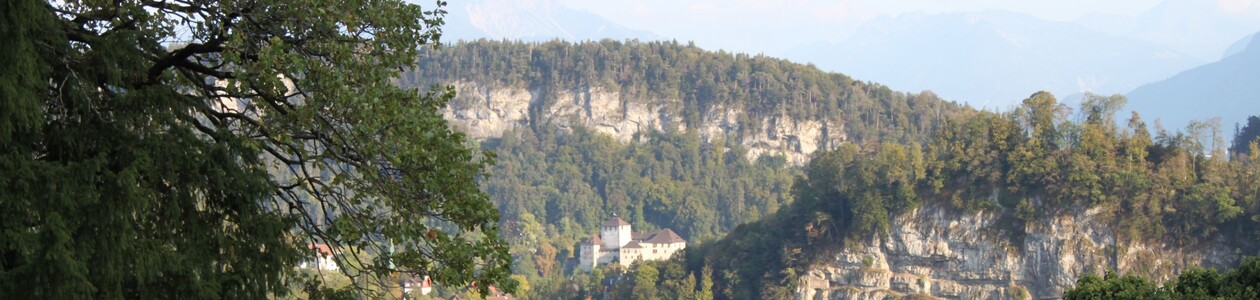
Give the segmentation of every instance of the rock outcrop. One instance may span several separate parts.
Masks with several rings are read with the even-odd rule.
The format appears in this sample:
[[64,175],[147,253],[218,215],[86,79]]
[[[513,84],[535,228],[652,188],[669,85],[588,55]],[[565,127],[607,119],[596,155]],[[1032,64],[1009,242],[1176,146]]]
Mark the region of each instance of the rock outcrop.
[[[446,118],[472,138],[481,140],[498,137],[512,129],[540,124],[568,130],[575,126],[583,126],[608,135],[622,142],[641,141],[651,132],[681,132],[689,128],[680,115],[683,105],[679,99],[631,99],[599,87],[583,88],[555,92],[553,96],[544,96],[542,92],[525,89],[488,86],[472,82],[456,82],[457,95],[443,112]],[[790,164],[801,165],[808,161],[808,156],[817,149],[833,147],[846,140],[841,121],[834,120],[797,119],[784,114],[773,114],[766,116],[754,116],[741,107],[713,107],[694,128],[704,142],[734,138],[735,142],[747,149],[747,159],[754,160],[764,155],[783,155]],[[755,128],[741,128],[740,118],[756,120],[746,124],[761,124]]]
[[1085,273],[1101,274],[1108,269],[1116,269],[1162,282],[1172,279],[1184,269],[1193,266],[1230,266],[1237,257],[1234,251],[1220,243],[1195,247],[1176,247],[1164,244],[1127,244],[1116,248],[1112,233],[1097,218],[1097,209],[1074,213],[1030,223],[1021,242],[1014,242],[1004,234],[997,217],[984,213],[968,214],[956,213],[943,208],[927,206],[916,209],[897,218],[887,237],[875,237],[829,256],[821,263],[814,265],[802,276],[797,293],[797,299],[883,299],[887,296],[911,296],[952,299],[1057,299]]

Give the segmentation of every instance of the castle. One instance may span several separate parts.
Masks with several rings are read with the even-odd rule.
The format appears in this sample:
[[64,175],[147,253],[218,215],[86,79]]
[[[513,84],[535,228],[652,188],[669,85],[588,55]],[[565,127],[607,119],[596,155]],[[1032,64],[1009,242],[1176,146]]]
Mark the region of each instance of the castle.
[[633,232],[630,224],[615,216],[601,226],[601,233],[585,240],[580,247],[579,263],[582,269],[588,271],[599,265],[615,262],[619,263],[623,266],[628,266],[638,260],[664,260],[686,247],[686,241],[668,228],[653,233],[639,232]]

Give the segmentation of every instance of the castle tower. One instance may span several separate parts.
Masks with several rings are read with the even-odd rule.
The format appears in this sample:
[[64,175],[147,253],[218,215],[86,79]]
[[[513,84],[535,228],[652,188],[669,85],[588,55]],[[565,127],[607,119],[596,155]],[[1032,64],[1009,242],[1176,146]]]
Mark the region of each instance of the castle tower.
[[610,250],[614,250],[619,249],[627,244],[631,241],[631,225],[619,217],[615,216],[605,223],[601,229],[601,238],[603,242],[603,248]]
[[600,254],[600,249],[602,242],[598,235],[594,235],[584,241],[580,247],[579,263],[582,270],[589,271],[599,264]]

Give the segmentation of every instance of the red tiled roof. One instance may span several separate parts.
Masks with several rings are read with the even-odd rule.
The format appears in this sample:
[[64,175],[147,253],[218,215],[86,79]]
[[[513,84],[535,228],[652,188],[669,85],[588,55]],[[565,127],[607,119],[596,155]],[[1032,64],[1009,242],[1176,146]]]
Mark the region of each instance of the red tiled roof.
[[603,226],[606,227],[616,227],[629,225],[631,225],[619,217],[615,216],[614,217],[606,222]]
[[329,245],[320,243],[312,243],[308,245],[308,249],[316,250],[316,254],[323,257],[332,256],[333,253]]
[[650,232],[632,232],[631,236],[631,240],[640,241],[644,241],[652,238],[655,234],[656,233]]
[[645,243],[660,244],[669,244],[685,242],[684,240],[670,229],[666,228],[658,232],[649,240]]
[[599,235],[594,235],[587,239],[586,239],[584,244],[589,245],[601,245],[602,241],[599,237]]
[[485,299],[489,300],[493,300],[504,299],[504,300],[515,299],[511,294],[503,293],[497,290],[496,286],[490,285],[488,286],[489,294]]

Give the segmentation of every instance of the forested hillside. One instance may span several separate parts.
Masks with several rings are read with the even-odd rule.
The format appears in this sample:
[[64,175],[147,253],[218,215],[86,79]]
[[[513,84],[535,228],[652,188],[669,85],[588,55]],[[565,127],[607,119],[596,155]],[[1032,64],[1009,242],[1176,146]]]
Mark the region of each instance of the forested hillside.
[[[556,41],[541,43],[482,41],[461,42],[424,53],[416,68],[404,74],[400,81],[403,86],[425,86],[466,81],[492,86],[529,89],[539,96],[531,102],[531,113],[541,113],[558,92],[596,87],[619,93],[624,101],[644,103],[663,98],[680,107],[667,109],[682,117],[682,122],[693,128],[710,115],[724,113],[713,109],[739,110],[750,114],[740,124],[743,130],[756,130],[763,117],[781,114],[804,119],[826,119],[837,118],[843,122],[845,134],[852,140],[889,140],[906,141],[921,140],[943,116],[959,108],[958,104],[941,100],[931,93],[910,94],[893,91],[882,85],[858,81],[842,74],[823,72],[812,66],[759,55],[709,51],[675,42],[605,41],[574,43]],[[533,116],[535,123],[545,116]]]
[[[790,297],[799,283],[797,277],[832,254],[875,237],[887,237],[895,217],[921,207],[944,207],[970,215],[978,214],[996,219],[997,228],[982,228],[1004,238],[1007,251],[1022,251],[1033,224],[1086,210],[1103,228],[1090,229],[1109,236],[1103,257],[1123,261],[1131,245],[1156,245],[1157,249],[1192,249],[1222,244],[1235,255],[1256,255],[1260,212],[1260,153],[1228,155],[1218,129],[1199,122],[1184,132],[1152,131],[1135,112],[1119,124],[1113,117],[1124,104],[1125,98],[1089,96],[1075,113],[1044,92],[1026,99],[1018,109],[1005,113],[969,112],[951,117],[925,144],[890,142],[851,144],[817,154],[793,188],[795,202],[764,220],[741,227],[721,241],[689,249],[685,264],[694,275],[707,266],[716,270],[718,294],[733,299]],[[1036,275],[1012,282],[1006,296],[1029,292],[1020,285],[1034,285],[1052,275],[1028,269]],[[1160,259],[1169,264],[1170,257],[1152,257],[1143,262],[1153,272],[1177,271],[1160,269]],[[1115,265],[1084,266],[1098,271]],[[922,274],[919,285],[935,279]],[[931,289],[906,288],[929,294]],[[867,257],[863,268],[874,267]],[[1056,297],[1043,293],[1036,297]]]
[[[767,139],[761,129],[775,127],[773,115],[805,120],[830,120],[852,141],[923,142],[944,117],[964,109],[959,105],[938,99],[930,93],[906,94],[804,65],[767,57],[704,51],[693,46],[667,42],[638,42],[532,43],[481,41],[460,43],[425,52],[417,67],[400,78],[402,86],[422,86],[454,84],[477,85],[479,90],[521,90],[532,95],[524,98],[528,116],[517,125],[480,141],[482,148],[496,153],[497,163],[482,184],[503,213],[502,226],[513,247],[517,272],[532,288],[534,297],[555,298],[566,278],[565,262],[576,256],[576,243],[598,232],[599,224],[614,214],[622,216],[639,230],[671,228],[694,245],[723,236],[735,226],[762,218],[791,202],[791,182],[801,169],[775,153],[749,155],[748,141],[752,135]],[[621,141],[551,112],[559,93],[595,90],[612,91],[622,103],[651,105],[654,114],[677,116],[682,126],[639,132],[633,141]],[[736,125],[718,134],[698,132],[705,122],[719,115],[733,115],[732,111],[740,113]],[[463,101],[460,94],[451,106],[472,105]]]
[[[433,49],[399,81],[408,86],[454,84],[467,94],[459,95],[446,115],[500,118],[504,107],[523,107],[518,119],[507,118],[501,133],[482,137],[481,147],[496,153],[498,163],[481,183],[504,214],[502,225],[513,247],[516,272],[531,290],[521,294],[541,298],[575,298],[604,295],[671,298],[707,295],[730,299],[791,297],[810,267],[835,253],[897,230],[896,218],[925,206],[981,216],[993,225],[980,234],[999,236],[1007,254],[1019,259],[1024,238],[1055,226],[1059,216],[1085,214],[1112,238],[1096,248],[1106,257],[1123,256],[1115,249],[1167,245],[1163,249],[1189,249],[1226,240],[1240,254],[1253,252],[1256,234],[1247,230],[1260,221],[1256,157],[1227,155],[1220,129],[1200,122],[1183,133],[1152,129],[1139,116],[1121,112],[1125,98],[1090,96],[1078,110],[1064,106],[1048,93],[1036,93],[1013,112],[991,113],[966,109],[928,94],[904,94],[806,66],[767,57],[708,52],[685,44],[652,42],[524,43],[477,41]],[[686,257],[674,262],[639,264],[652,271],[624,275],[619,268],[601,268],[590,274],[565,268],[581,239],[597,232],[597,225],[615,213],[642,230],[671,227],[690,242]],[[802,169],[774,152],[749,155],[773,128],[784,125],[774,116],[841,122],[845,143],[824,144]],[[626,140],[621,127],[610,131],[598,122],[582,122],[599,103],[597,93],[616,98],[616,109],[629,110],[640,104],[683,125],[637,131]],[[1000,293],[1037,293],[1062,290],[1053,283],[1018,282]],[[1155,263],[1143,270],[1166,273],[1200,256],[1190,255],[1172,265]],[[740,112],[735,126],[711,126],[715,115],[726,116]],[[556,106],[579,105],[577,111]]]

